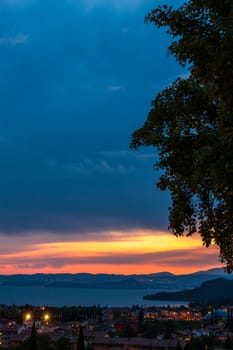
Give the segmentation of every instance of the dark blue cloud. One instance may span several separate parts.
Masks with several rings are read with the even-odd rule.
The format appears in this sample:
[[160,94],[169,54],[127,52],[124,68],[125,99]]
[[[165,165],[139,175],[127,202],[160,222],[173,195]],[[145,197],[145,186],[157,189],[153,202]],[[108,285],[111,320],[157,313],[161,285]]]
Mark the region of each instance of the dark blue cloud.
[[37,0],[33,1],[19,0],[4,0],[0,5],[0,150],[1,162],[0,185],[0,230],[7,232],[49,230],[62,232],[141,227],[166,228],[169,196],[155,190],[156,175],[152,171],[153,158],[143,157],[143,152],[129,151],[130,138],[133,131],[143,123],[150,108],[150,102],[158,91],[183,72],[173,59],[165,56],[169,39],[164,32],[144,23],[144,16],[154,5],[154,1],[123,2],[98,0],[77,1],[73,0]]

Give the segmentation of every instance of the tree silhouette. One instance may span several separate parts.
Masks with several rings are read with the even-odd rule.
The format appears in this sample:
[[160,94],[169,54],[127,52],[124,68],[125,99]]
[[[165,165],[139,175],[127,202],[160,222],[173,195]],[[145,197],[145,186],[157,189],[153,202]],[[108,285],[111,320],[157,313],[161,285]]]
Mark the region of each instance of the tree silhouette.
[[37,343],[37,334],[35,325],[35,321],[34,321],[32,326],[31,333],[29,341],[29,350],[38,350]]
[[85,344],[84,339],[83,330],[82,326],[79,326],[79,332],[77,342],[77,350],[85,350]]
[[182,66],[188,66],[189,72],[185,78],[179,78],[157,95],[152,104],[152,108],[142,128],[134,132],[130,146],[136,149],[141,146],[154,146],[159,156],[154,168],[163,172],[156,186],[162,190],[169,190],[171,194],[172,204],[169,210],[169,227],[176,236],[191,235],[196,232],[200,233],[205,247],[214,244],[219,245],[221,262],[225,263],[228,272],[233,272],[233,122],[233,59],[233,0],[189,0],[177,9],[167,5],[159,6],[151,11],[146,18],[146,23],[152,23],[159,27],[166,27],[168,32],[174,39],[169,47],[169,51]]

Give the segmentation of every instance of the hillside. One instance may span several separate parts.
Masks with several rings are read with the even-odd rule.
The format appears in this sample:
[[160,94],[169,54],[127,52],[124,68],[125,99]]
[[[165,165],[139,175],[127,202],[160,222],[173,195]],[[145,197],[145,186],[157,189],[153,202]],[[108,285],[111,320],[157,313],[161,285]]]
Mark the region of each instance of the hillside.
[[35,274],[29,275],[25,274],[15,275],[0,275],[0,286],[19,286],[17,287],[35,286],[59,288],[94,288],[117,289],[143,289],[152,291],[156,290],[173,291],[179,291],[192,288],[199,287],[202,282],[220,277],[225,277],[229,279],[233,279],[233,275],[226,275],[223,271],[223,269],[214,269],[207,271],[202,271],[190,274],[180,275],[175,275],[168,272],[164,272],[149,274],[135,274],[131,275],[111,274],[92,274],[86,273],[68,274]]
[[200,287],[194,288],[193,289],[174,292],[163,292],[144,296],[144,299],[149,300],[160,300],[179,301],[183,301],[196,302],[202,304],[233,304],[233,280],[229,280],[224,278],[217,278],[217,279],[206,281],[202,283]]

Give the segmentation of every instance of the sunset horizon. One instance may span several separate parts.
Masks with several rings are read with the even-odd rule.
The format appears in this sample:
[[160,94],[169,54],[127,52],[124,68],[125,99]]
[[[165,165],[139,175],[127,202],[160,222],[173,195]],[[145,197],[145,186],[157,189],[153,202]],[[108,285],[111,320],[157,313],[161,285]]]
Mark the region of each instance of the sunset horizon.
[[192,237],[176,237],[165,231],[141,230],[136,230],[132,236],[132,231],[116,231],[87,234],[83,236],[72,234],[66,235],[67,241],[61,240],[62,236],[46,233],[34,234],[34,242],[27,243],[27,236],[19,237],[12,236],[7,238],[8,246],[4,243],[4,236],[0,237],[0,244],[5,247],[2,253],[2,259],[0,269],[0,274],[21,274],[50,273],[86,273],[97,274],[101,273],[130,275],[133,274],[148,274],[162,272],[169,272],[175,274],[187,274],[203,270],[207,270],[224,266],[218,262],[218,249],[214,245],[208,248],[203,247],[200,237],[197,234]]
[[144,23],[145,16],[155,5],[153,0],[120,0],[32,0],[3,0],[0,4],[1,27],[0,32],[0,105],[1,111],[0,144],[1,167],[0,178],[0,274],[65,273],[104,273],[137,274],[167,271],[174,273],[188,273],[222,266],[219,261],[219,252],[217,246],[203,247],[200,236],[176,238],[168,231],[171,200],[169,191],[161,191],[155,186],[162,172],[156,172],[154,167],[159,155],[152,146],[135,151],[130,148],[132,133],[143,124],[151,107],[151,102],[159,92],[177,78],[186,76],[189,72],[187,67],[180,66],[173,57],[165,55],[171,39],[165,32]]

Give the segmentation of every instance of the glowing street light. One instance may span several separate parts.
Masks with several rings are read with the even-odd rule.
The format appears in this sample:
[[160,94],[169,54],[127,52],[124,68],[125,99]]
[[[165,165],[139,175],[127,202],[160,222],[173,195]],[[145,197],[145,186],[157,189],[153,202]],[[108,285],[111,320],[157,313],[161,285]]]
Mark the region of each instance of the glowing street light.
[[44,314],[43,318],[45,322],[48,322],[50,318],[50,316],[47,312],[46,314]]
[[32,314],[30,313],[26,313],[25,317],[25,321],[31,321],[32,319]]

